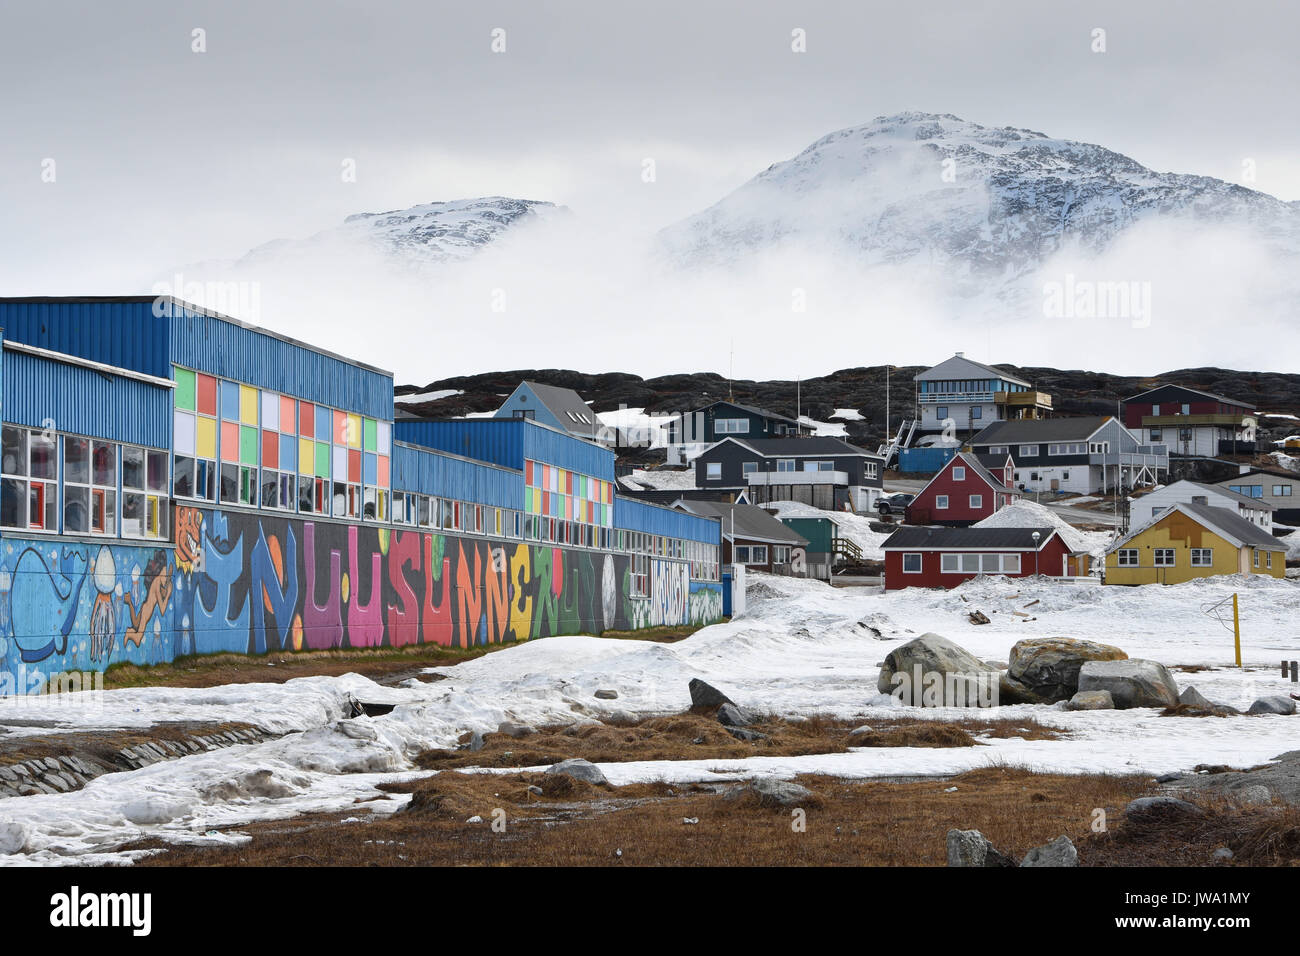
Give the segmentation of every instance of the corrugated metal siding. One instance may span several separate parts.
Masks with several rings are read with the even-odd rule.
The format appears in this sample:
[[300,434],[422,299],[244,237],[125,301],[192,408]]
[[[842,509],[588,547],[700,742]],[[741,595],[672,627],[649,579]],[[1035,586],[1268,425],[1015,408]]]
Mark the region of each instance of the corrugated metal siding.
[[395,437],[402,441],[512,468],[521,469],[526,458],[551,464],[607,481],[614,481],[614,454],[610,450],[522,419],[469,419],[441,421],[396,421],[394,427]]
[[171,378],[167,318],[153,315],[153,303],[113,301],[0,302],[0,324],[6,339],[160,377]]
[[391,486],[395,492],[406,491],[449,498],[511,509],[521,509],[523,502],[523,473],[476,462],[466,461],[433,451],[397,443],[393,447]]
[[177,308],[170,327],[171,361],[179,365],[383,420],[393,419],[393,382],[392,377],[285,341],[274,336],[185,309]]
[[8,422],[41,429],[48,420],[59,431],[169,449],[171,441],[172,395],[171,389],[5,349],[3,353],[1,418]]
[[721,537],[721,526],[718,520],[694,515],[646,502],[615,495],[614,526],[620,529],[680,538],[718,545]]

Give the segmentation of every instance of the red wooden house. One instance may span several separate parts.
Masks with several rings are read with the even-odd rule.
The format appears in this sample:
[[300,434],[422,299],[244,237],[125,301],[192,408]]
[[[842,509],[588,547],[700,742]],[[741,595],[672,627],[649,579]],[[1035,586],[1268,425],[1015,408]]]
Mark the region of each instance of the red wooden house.
[[922,525],[968,526],[990,516],[1020,494],[1006,479],[1015,472],[1009,454],[996,472],[990,470],[972,453],[960,452],[951,459],[920,491],[906,509],[906,524]]
[[1068,577],[1088,574],[1088,555],[1072,552],[1053,528],[992,528],[903,526],[896,531],[882,544],[885,555],[885,590],[894,590],[910,587],[952,588],[980,574],[999,574],[1011,577],[1023,577],[1038,574],[1054,577]]

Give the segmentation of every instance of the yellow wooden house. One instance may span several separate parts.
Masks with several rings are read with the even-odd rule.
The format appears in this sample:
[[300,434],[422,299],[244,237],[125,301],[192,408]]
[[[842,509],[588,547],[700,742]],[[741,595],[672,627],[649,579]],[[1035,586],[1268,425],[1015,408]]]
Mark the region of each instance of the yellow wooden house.
[[1197,503],[1176,503],[1127,535],[1109,549],[1105,558],[1105,583],[1131,585],[1158,583],[1173,584],[1207,576],[1237,574],[1260,574],[1281,578],[1285,576],[1286,547],[1270,534],[1233,511]]

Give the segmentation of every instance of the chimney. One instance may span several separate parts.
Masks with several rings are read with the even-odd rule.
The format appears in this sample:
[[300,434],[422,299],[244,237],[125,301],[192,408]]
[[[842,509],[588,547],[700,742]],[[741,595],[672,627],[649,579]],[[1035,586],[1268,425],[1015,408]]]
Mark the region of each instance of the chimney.
[[956,357],[960,358],[964,358],[964,351],[959,351],[955,353]]

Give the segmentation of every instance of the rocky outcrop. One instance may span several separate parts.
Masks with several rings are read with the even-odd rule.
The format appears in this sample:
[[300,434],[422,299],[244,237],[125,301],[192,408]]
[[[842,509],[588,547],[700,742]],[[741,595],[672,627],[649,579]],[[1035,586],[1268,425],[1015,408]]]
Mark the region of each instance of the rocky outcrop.
[[1079,865],[1077,852],[1071,840],[1065,834],[1050,843],[1030,850],[1021,862],[1021,867],[1074,867]]
[[1083,691],[1077,692],[1072,696],[1067,704],[1067,709],[1071,711],[1098,710],[1107,710],[1116,708],[1110,692],[1104,691]]

